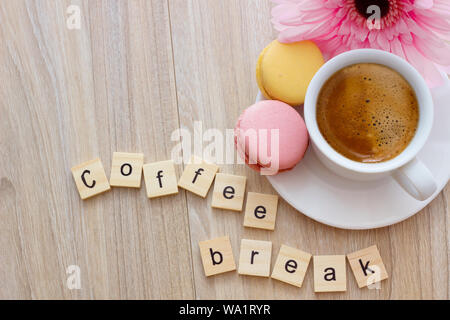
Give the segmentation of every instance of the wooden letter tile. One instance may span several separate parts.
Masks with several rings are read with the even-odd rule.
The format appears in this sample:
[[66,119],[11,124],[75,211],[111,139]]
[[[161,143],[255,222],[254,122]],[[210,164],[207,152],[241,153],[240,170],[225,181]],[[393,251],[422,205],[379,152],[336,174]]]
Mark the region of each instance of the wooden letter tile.
[[230,241],[228,236],[199,242],[200,252],[203,264],[205,275],[208,276],[219,274],[231,271],[236,270],[234,258]]
[[212,207],[215,208],[226,209],[236,211],[242,211],[243,202],[244,198],[246,182],[246,177],[220,173],[217,173],[216,176],[214,189],[213,194],[212,203]]
[[271,260],[272,242],[268,241],[264,241],[250,240],[242,239],[241,243],[241,247],[238,273],[244,275],[249,275],[265,277],[269,277],[270,274]]
[[205,198],[208,192],[216,174],[220,168],[216,165],[208,163],[197,157],[193,156],[190,163],[186,167],[179,181],[178,186],[187,190],[201,197]]
[[285,245],[282,245],[273,270],[271,277],[280,281],[299,287],[301,287],[309,264],[311,258],[311,254],[302,251]]
[[177,179],[174,164],[172,160],[153,163],[143,165],[144,178],[146,186],[147,194],[148,198],[152,198],[164,196],[178,193]]
[[110,190],[110,186],[104,170],[104,168],[100,159],[95,159],[76,166],[71,169],[76,185],[80,195],[81,199],[86,199],[104,192]]
[[347,255],[348,260],[355,277],[358,284],[359,288],[362,288],[375,283],[379,282],[388,278],[388,275],[381,257],[377,247],[375,245],[370,247]]
[[274,230],[277,211],[278,199],[277,195],[262,194],[258,193],[249,192],[247,195],[247,201],[245,211],[244,226],[269,230]]
[[144,155],[141,153],[128,153],[114,152],[112,160],[111,172],[110,179],[110,185],[117,187],[123,187],[140,188],[141,185],[142,169],[144,161]]
[[346,266],[345,255],[336,255],[332,256],[313,256],[314,270],[314,284],[315,292],[341,292],[346,291]]

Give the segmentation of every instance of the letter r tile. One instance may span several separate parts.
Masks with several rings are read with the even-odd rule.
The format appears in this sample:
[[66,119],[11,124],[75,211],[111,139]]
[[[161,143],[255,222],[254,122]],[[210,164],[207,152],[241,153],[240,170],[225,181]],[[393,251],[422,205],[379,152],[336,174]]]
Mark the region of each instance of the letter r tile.
[[206,277],[231,271],[236,270],[236,267],[230,241],[229,236],[226,236],[218,238],[199,242],[200,253]]
[[241,249],[240,253],[238,273],[242,275],[248,275],[264,277],[269,277],[270,275],[271,260],[272,246],[272,242],[268,241],[255,240],[241,239]]
[[111,189],[103,166],[101,161],[99,158],[86,162],[72,168],[71,170],[78,190],[81,198],[83,200],[102,193]]
[[357,282],[359,289],[381,281],[387,279],[388,275],[380,254],[376,245],[364,249],[347,255],[348,260]]

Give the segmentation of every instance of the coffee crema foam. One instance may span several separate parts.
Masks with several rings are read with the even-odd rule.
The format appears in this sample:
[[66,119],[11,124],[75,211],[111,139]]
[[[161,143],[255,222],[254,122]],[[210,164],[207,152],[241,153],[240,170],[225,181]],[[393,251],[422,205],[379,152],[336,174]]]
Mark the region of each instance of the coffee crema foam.
[[397,72],[383,65],[368,63],[362,63],[349,66],[337,72],[324,84],[317,101],[317,120],[319,128],[326,141],[338,152],[348,158],[359,162],[372,163],[387,161],[397,156],[407,147],[414,136],[418,126],[419,110],[417,99],[413,89],[407,81]]

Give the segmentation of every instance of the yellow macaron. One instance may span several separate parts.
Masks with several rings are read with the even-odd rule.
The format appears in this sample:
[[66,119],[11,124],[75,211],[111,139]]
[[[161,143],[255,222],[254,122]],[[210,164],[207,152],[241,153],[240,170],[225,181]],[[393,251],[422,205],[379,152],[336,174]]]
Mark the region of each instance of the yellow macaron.
[[256,70],[256,76],[258,85],[262,93],[267,99],[276,100],[280,100],[293,106],[297,106],[304,103],[307,88],[314,75],[324,63],[324,59],[321,52],[315,43],[311,41],[304,41],[287,44],[280,43],[277,39],[266,47],[262,52],[259,57]]

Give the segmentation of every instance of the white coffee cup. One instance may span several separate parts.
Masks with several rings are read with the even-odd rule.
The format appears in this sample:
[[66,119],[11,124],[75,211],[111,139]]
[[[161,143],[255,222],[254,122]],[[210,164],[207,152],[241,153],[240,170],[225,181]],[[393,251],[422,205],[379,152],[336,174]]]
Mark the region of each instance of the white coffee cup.
[[[406,61],[395,55],[384,51],[372,49],[358,49],[341,54],[326,62],[314,76],[307,90],[304,107],[304,116],[312,146],[318,157],[325,166],[340,176],[359,181],[379,179],[391,174],[404,190],[416,199],[424,201],[436,192],[436,183],[431,173],[425,165],[417,159],[417,155],[424,145],[430,133],[433,123],[433,103],[430,91],[425,81],[415,68]],[[316,117],[316,107],[319,94],[323,85],[333,74],[347,66],[359,63],[375,63],[384,65],[396,71],[404,77],[415,91],[419,107],[419,121],[416,134],[404,151],[394,158],[385,162],[373,163],[363,163],[351,160],[338,153],[326,142],[319,129]]]

